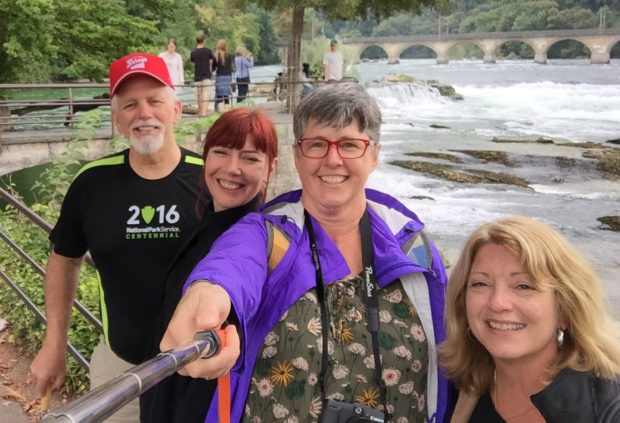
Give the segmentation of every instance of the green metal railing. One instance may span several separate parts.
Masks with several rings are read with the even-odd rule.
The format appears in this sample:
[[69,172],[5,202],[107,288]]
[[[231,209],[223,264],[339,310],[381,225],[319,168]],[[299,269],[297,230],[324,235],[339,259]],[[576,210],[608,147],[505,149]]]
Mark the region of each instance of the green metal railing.
[[[14,197],[7,191],[0,187],[0,196],[39,227],[49,233],[52,228],[47,222]],[[35,315],[35,316],[46,325],[47,321],[43,313],[39,310],[37,306],[11,278],[4,271],[0,270],[0,276]],[[40,275],[45,278],[45,270],[6,234],[0,230],[0,238],[8,245],[27,263]],[[100,320],[82,304],[78,300],[74,300],[74,306],[97,330],[102,331],[102,324]],[[81,367],[88,371],[89,367],[88,361],[80,354],[74,346],[69,343],[67,349],[70,355],[74,357]],[[87,263],[94,267],[94,263],[88,254],[86,258]]]

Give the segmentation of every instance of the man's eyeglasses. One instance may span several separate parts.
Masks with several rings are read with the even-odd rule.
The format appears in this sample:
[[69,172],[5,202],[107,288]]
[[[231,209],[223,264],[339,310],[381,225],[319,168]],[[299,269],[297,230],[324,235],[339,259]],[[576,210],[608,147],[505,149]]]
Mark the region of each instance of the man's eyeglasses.
[[335,146],[340,157],[346,159],[354,159],[362,157],[365,153],[371,141],[366,139],[344,139],[333,141],[321,138],[301,138],[296,141],[303,155],[309,158],[322,158],[327,156],[329,149],[332,145]]

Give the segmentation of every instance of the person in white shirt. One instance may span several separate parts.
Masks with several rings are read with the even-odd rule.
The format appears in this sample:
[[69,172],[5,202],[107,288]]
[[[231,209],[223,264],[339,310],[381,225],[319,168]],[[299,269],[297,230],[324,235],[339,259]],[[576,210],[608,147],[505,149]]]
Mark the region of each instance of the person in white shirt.
[[325,53],[323,57],[324,75],[324,79],[326,82],[335,81],[340,81],[343,76],[343,58],[341,54],[338,50],[338,44],[336,39],[330,41],[330,51]]
[[168,42],[166,51],[159,54],[159,57],[163,59],[165,63],[176,91],[179,92],[184,84],[184,79],[183,60],[181,55],[176,52],[176,44],[175,40],[171,38]]

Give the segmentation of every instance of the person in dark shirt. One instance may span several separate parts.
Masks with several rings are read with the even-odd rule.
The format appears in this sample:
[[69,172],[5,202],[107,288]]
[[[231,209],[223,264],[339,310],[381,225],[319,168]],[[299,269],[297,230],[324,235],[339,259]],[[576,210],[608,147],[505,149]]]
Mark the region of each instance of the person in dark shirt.
[[195,65],[195,74],[194,78],[197,88],[198,116],[206,116],[208,112],[213,111],[214,85],[212,79],[212,70],[214,57],[212,52],[209,48],[205,47],[205,38],[204,34],[200,34],[196,37],[197,45],[190,55],[190,59]]
[[[163,289],[165,272],[178,251],[191,235],[199,222],[194,212],[198,194],[197,182],[202,174],[202,159],[196,154],[179,147],[175,141],[174,124],[180,119],[182,110],[164,60],[156,56],[143,53],[134,53],[113,62],[110,68],[110,92],[112,121],[118,132],[130,141],[130,148],[87,164],[78,173],[71,184],[63,201],[60,216],[49,237],[53,247],[47,266],[45,282],[45,299],[47,323],[45,342],[31,365],[32,380],[39,394],[43,395],[61,386],[66,375],[66,349],[68,325],[84,256],[89,251],[99,273],[104,336],[94,350],[90,362],[91,389],[98,387],[142,360],[153,323],[160,311],[159,304]],[[133,401],[105,421],[110,422],[139,422],[139,401]]]
[[[193,236],[176,257],[167,275],[162,305],[152,335],[152,342],[145,355],[145,361],[159,353],[159,343],[181,296],[182,284],[196,264],[207,254],[215,240],[231,226],[248,213],[257,210],[264,200],[268,181],[277,163],[277,137],[274,125],[261,109],[237,108],[223,114],[209,130],[205,138],[202,158],[205,162],[204,175],[200,182],[202,193],[207,186],[213,198],[204,206],[204,201],[199,201],[200,224]],[[216,386],[216,380],[195,379],[174,373],[140,397],[141,423],[203,423]]]
[[233,68],[233,64],[234,60],[232,55],[227,52],[227,45],[225,40],[222,39],[218,41],[214,61],[214,69],[216,73],[216,86],[215,90],[216,94],[216,102],[215,107],[216,111],[224,111],[228,109],[231,102],[231,88]]

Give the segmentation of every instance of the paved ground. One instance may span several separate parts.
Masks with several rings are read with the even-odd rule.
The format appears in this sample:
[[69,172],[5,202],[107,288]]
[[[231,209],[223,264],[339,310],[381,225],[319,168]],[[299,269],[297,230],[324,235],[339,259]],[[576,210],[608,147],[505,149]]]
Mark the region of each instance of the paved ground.
[[[26,353],[16,345],[9,342],[10,327],[0,332],[0,423],[29,423],[38,421],[46,414],[40,410],[40,403],[29,381],[29,367],[33,357]],[[55,391],[49,402],[50,409],[56,409],[68,401]]]

